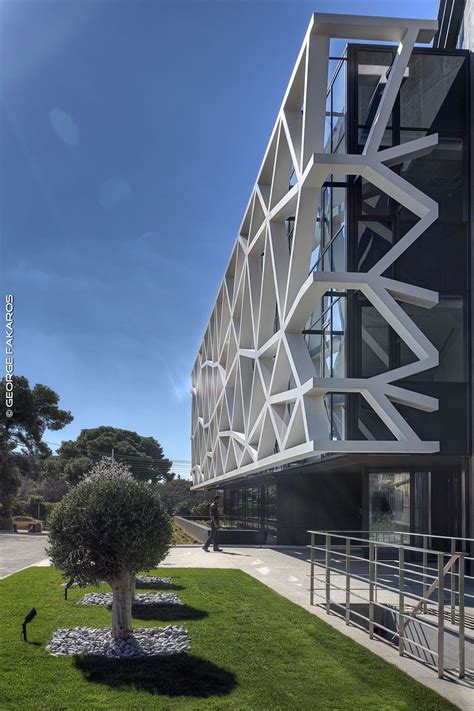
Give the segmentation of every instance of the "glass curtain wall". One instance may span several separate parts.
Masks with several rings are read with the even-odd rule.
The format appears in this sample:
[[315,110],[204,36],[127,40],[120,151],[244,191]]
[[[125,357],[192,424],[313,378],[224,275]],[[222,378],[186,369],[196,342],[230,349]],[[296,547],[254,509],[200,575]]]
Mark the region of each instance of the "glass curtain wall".
[[371,533],[387,533],[382,539],[388,541],[392,539],[398,543],[398,536],[390,536],[391,533],[396,533],[410,532],[410,519],[411,515],[410,498],[410,473],[406,472],[399,473],[386,472],[382,473],[369,473],[369,529]]
[[[319,203],[316,209],[314,243],[309,271],[334,272],[345,272],[347,264],[347,176],[332,174],[322,186]],[[334,289],[327,292],[316,307],[303,332],[314,364],[317,376],[326,378],[333,377],[344,377],[346,372],[345,355],[346,292]],[[330,69],[333,73],[328,85],[326,104],[324,151],[328,153],[346,152],[346,127],[347,57],[330,58]],[[336,440],[345,439],[345,394],[331,393],[324,398],[328,416],[328,437]]]
[[266,539],[270,540],[276,536],[277,518],[277,498],[276,484],[269,483],[256,486],[252,486],[224,491],[224,513],[226,525],[230,525],[238,528],[255,530],[264,528]]
[[[382,147],[387,147],[437,133],[439,142],[430,153],[390,168],[439,203],[439,218],[384,274],[389,277],[436,291],[440,294],[439,304],[431,310],[403,305],[408,314],[440,351],[440,364],[438,368],[410,377],[423,391],[441,400],[439,412],[427,415],[404,406],[395,405],[423,439],[440,439],[443,452],[467,452],[467,420],[466,383],[469,377],[466,366],[466,324],[469,287],[469,208],[468,145],[469,139],[467,53],[415,48],[407,68],[383,138]],[[350,180],[349,197],[351,207],[348,270],[367,272],[418,222],[418,217],[362,178]],[[348,372],[351,377],[370,377],[414,361],[417,359],[371,304],[358,292],[349,299],[351,349],[348,358]],[[348,49],[350,77],[347,144],[349,152],[362,152],[387,81],[395,49],[352,45]],[[354,439],[378,438],[385,426],[358,401],[351,396],[349,422],[350,436]],[[451,411],[453,425],[442,421],[442,411]]]

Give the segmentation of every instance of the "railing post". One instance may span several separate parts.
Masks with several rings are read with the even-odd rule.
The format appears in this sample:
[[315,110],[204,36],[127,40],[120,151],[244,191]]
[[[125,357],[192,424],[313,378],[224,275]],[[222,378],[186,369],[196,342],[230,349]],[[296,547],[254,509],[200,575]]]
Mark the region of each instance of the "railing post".
[[314,556],[315,534],[311,531],[311,538],[310,547],[311,551],[310,556],[310,605],[314,605]]
[[438,677],[443,679],[444,673],[444,554],[439,552],[437,556],[438,560]]
[[458,602],[459,608],[459,678],[465,678],[465,577],[465,560],[464,553],[460,553],[458,560],[458,571],[459,577],[458,594],[459,598]]
[[373,639],[374,627],[374,589],[375,547],[374,543],[370,541],[369,546],[369,637]]
[[404,598],[404,557],[404,548],[400,545],[399,552],[399,655],[404,656],[405,638],[405,621]]
[[[455,625],[455,612],[456,590],[456,577],[455,573],[456,567],[454,562],[451,567],[450,580],[450,587],[451,591],[450,596],[451,620],[451,624]],[[451,542],[451,555],[454,556],[456,549],[456,540],[454,537]]]
[[378,600],[377,584],[378,558],[378,546],[376,541],[374,548],[374,598],[376,603]]
[[[423,598],[426,598],[426,594],[428,589],[427,569],[428,565],[428,536],[423,535]],[[425,599],[422,605],[422,609],[426,614],[428,603],[426,599]]]
[[346,582],[346,594],[345,617],[346,625],[350,625],[350,573],[351,563],[350,559],[351,555],[351,539],[346,537],[346,562],[345,566]]
[[331,573],[330,567],[331,553],[331,535],[326,533],[326,543],[325,558],[326,574],[325,578],[326,582],[326,611],[329,615],[330,611],[330,589],[331,579],[330,581]]

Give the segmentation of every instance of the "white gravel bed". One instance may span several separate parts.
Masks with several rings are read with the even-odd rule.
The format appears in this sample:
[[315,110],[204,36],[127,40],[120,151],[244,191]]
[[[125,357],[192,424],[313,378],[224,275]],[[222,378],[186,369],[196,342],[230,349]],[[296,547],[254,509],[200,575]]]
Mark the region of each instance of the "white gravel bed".
[[169,626],[165,627],[139,628],[133,631],[133,637],[122,640],[112,639],[110,628],[95,629],[87,627],[65,628],[58,629],[46,646],[46,650],[55,656],[86,654],[117,658],[123,658],[151,656],[168,656],[189,651],[191,646],[191,640],[185,628],[180,626]]
[[[178,595],[171,593],[137,593],[133,600],[133,605],[143,606],[176,605],[181,605],[182,603]],[[77,603],[80,605],[112,605],[113,597],[113,593],[109,592],[92,592],[87,594]]]
[[164,577],[152,576],[138,575],[134,577],[137,584],[148,585],[169,584],[173,584],[173,577]]

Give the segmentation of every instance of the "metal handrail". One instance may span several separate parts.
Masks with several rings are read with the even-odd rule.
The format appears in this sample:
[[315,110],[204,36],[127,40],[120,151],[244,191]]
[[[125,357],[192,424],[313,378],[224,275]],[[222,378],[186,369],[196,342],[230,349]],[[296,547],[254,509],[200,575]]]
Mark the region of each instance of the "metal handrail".
[[[360,537],[365,532],[355,531],[338,532],[323,530],[311,530],[310,535],[310,604],[314,606],[316,597],[322,600],[328,615],[335,609],[341,610],[347,625],[354,624],[365,626],[370,637],[383,638],[382,631],[392,635],[391,641],[398,637],[399,654],[421,659],[415,652],[421,650],[430,655],[429,659],[435,659],[439,678],[445,676],[445,605],[449,606],[446,612],[451,623],[450,634],[458,634],[458,678],[465,678],[465,606],[466,598],[474,599],[474,595],[465,591],[465,580],[474,578],[465,574],[465,562],[470,559],[464,551],[456,550],[456,542],[462,539],[435,535],[431,538],[451,540],[450,551],[435,550],[427,547],[429,534],[397,532],[397,534],[414,536],[423,538],[424,547]],[[415,622],[425,628],[434,629],[433,621],[417,617],[428,611],[428,604],[435,607],[437,647],[432,650],[424,634],[424,644],[407,636],[407,628]],[[395,629],[390,629],[376,618],[375,609],[386,609],[395,615]],[[392,548],[395,554],[388,564],[378,557],[380,548]],[[405,559],[406,555],[413,552],[422,553],[422,566]],[[353,608],[354,598],[367,604],[367,612],[363,613]],[[436,571],[428,564],[428,555],[436,557]],[[333,591],[344,593],[344,601],[334,599]],[[368,558],[356,554],[361,549],[368,549]],[[389,585],[381,576],[387,576],[387,567],[390,571]],[[378,591],[385,591],[385,599],[378,599]],[[364,583],[363,587],[354,587],[355,580]],[[324,542],[316,544],[316,537],[322,537]],[[360,570],[361,562],[367,566],[364,571]],[[474,539],[462,538],[463,541],[474,542]],[[357,571],[352,568],[354,563],[358,564]],[[335,574],[345,581],[335,580]],[[437,600],[432,597],[437,590]],[[407,609],[406,604],[407,599],[411,601]],[[354,617],[358,618],[359,622],[354,622]]]
[[[403,548],[408,548],[412,551],[417,552],[422,552],[426,550],[430,553],[434,554],[439,553],[448,554],[447,552],[431,548],[427,549],[409,544],[399,544],[388,541],[376,541],[366,538],[359,538],[350,534],[350,539],[356,541],[360,541],[368,544],[368,546],[373,543],[384,547]],[[308,533],[322,535],[328,533],[333,537],[346,539],[348,535],[339,534],[329,531],[314,531],[308,530]],[[415,534],[419,537],[426,535],[431,538],[435,537],[428,534]],[[451,541],[451,537],[438,537],[441,538],[445,538]],[[466,540],[473,541],[474,544],[474,539],[463,539]],[[386,535],[391,532],[382,532]],[[408,535],[403,532],[403,535]]]
[[463,537],[459,536],[445,536],[437,534],[412,532],[395,530],[378,531],[339,529],[328,529],[327,532],[335,535],[340,534],[344,534],[359,533],[357,534],[367,533],[371,535],[395,535],[417,537],[435,538],[448,540],[474,542],[474,538]]

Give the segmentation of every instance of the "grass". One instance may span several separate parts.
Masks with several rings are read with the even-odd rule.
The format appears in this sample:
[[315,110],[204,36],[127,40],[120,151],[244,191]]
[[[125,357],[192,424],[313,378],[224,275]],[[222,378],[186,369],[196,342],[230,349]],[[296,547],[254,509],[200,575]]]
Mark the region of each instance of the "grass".
[[[85,591],[74,587],[69,592],[69,601],[64,601],[59,574],[51,568],[30,568],[0,581],[0,707],[2,711],[111,709],[121,711],[149,709],[195,711],[221,710],[248,711],[395,711],[399,710],[442,711],[455,707],[309,613],[272,592],[262,584],[240,571],[207,569],[161,569],[158,574],[174,576],[174,586],[186,607],[143,613],[148,619],[136,619],[137,627],[184,623],[192,638],[192,653],[164,659],[134,660],[102,660],[89,656],[57,658],[46,653],[44,646],[57,627],[93,626],[102,627],[110,625],[110,611],[101,607],[79,607],[75,604]],[[24,615],[34,605],[38,614],[28,627],[29,643],[20,642],[20,628]]]
[[172,524],[173,532],[173,536],[172,541],[174,545],[185,544],[198,544],[199,542],[198,540],[191,536],[179,526],[173,522]]

